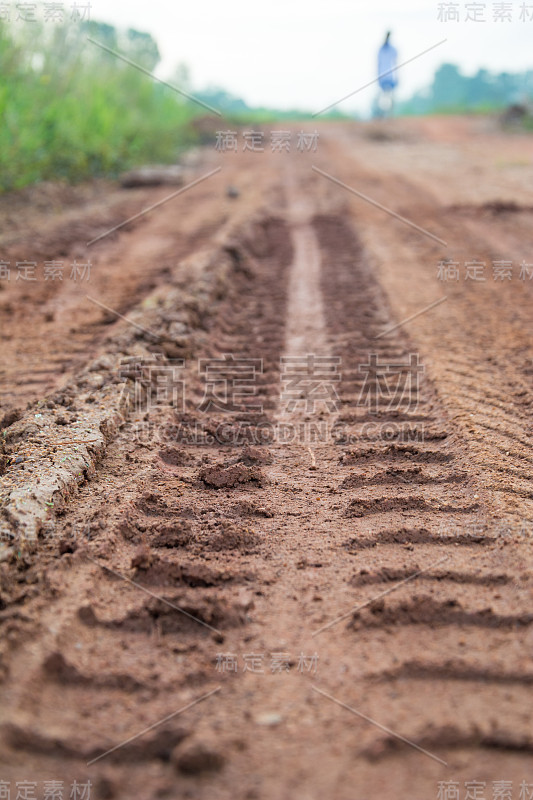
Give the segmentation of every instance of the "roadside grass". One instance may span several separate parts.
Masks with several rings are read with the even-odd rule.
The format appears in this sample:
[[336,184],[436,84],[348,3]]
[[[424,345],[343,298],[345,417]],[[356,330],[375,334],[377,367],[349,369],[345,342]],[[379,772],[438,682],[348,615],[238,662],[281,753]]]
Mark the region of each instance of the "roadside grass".
[[14,190],[42,180],[62,180],[74,183],[97,176],[113,177],[123,170],[147,162],[173,163],[183,149],[197,140],[194,128],[190,123],[199,112],[191,102],[137,70],[91,44],[80,28],[54,25],[51,34],[44,25],[13,31],[0,23],[0,119],[0,191]]

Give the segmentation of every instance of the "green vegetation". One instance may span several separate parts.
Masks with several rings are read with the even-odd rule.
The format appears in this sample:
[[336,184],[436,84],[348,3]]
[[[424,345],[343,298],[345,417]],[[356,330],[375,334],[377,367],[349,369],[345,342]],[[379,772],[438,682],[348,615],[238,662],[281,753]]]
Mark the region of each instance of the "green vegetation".
[[[192,121],[199,116],[213,116],[210,112],[90,41],[88,37],[119,53],[152,73],[160,60],[158,48],[151,35],[130,29],[121,33],[108,24],[92,21],[78,25],[32,24],[9,28],[0,21],[0,118],[0,192],[17,189],[42,180],[61,180],[76,182],[92,177],[104,176],[113,177],[122,171],[143,163],[174,163],[181,150],[202,138],[201,128]],[[253,125],[284,119],[310,119],[310,114],[249,108],[245,102],[218,88],[191,92],[208,105],[225,113],[220,129],[233,125]],[[191,93],[186,66],[180,65],[168,83]],[[217,117],[211,120],[212,129]]]
[[[299,109],[279,109],[263,107],[249,107],[245,101],[218,87],[211,87],[204,90],[194,90],[194,96],[223,112],[225,121],[235,125],[257,125],[287,121],[314,121],[313,112]],[[348,115],[338,109],[334,108],[328,112],[320,115],[319,120],[355,119],[354,114]]]
[[131,30],[121,35],[111,26],[89,21],[81,26],[33,25],[10,31],[0,23],[0,118],[0,191],[12,190],[45,179],[62,179],[73,183],[93,176],[112,176],[139,163],[175,161],[180,149],[192,142],[195,137],[190,121],[201,109],[166,87],[87,40],[88,36],[123,54],[149,71],[153,70],[159,60],[157,45],[150,35]]
[[513,104],[521,104],[525,106],[532,103],[533,93],[533,70],[515,74],[505,72],[494,74],[485,69],[480,69],[474,76],[465,76],[455,64],[446,63],[441,65],[435,73],[432,85],[428,88],[420,91],[407,101],[398,104],[398,112],[404,114],[457,113],[473,112],[482,113],[499,111]]
[[[224,113],[220,120],[205,109],[90,41],[89,37],[153,73],[160,60],[158,48],[151,35],[130,29],[121,33],[108,24],[91,21],[79,25],[33,24],[9,28],[0,21],[0,119],[0,191],[10,191],[43,180],[61,180],[76,182],[98,176],[114,177],[123,170],[145,163],[173,163],[184,148],[208,136],[216,128],[281,124],[286,120],[314,122],[312,115],[303,111],[251,108],[241,99],[215,86],[202,91],[191,90],[186,66],[180,65],[168,82]],[[432,85],[397,106],[400,114],[454,113],[495,111],[518,103],[527,108],[533,97],[533,71],[515,75],[507,73],[493,74],[481,69],[472,77],[464,76],[455,64],[444,64],[436,71]],[[333,109],[319,120],[349,118],[337,109]],[[533,116],[525,110],[521,125],[533,128]],[[194,118],[211,117],[203,127]]]

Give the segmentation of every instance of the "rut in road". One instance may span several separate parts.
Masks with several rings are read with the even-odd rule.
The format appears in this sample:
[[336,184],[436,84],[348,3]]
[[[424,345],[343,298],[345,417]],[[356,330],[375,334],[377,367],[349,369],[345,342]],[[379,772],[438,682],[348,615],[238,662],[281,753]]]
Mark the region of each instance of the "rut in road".
[[[347,797],[362,759],[379,772],[379,760],[400,752],[416,766],[422,754],[372,725],[358,722],[312,690],[312,684],[442,758],[452,749],[488,751],[500,773],[509,754],[533,750],[526,708],[532,677],[516,647],[516,631],[530,637],[533,621],[527,598],[487,523],[488,501],[478,491],[457,437],[414,345],[403,328],[381,336],[395,323],[355,232],[340,215],[318,215],[292,198],[288,223],[270,215],[256,221],[230,252],[234,269],[209,317],[199,356],[218,370],[210,388],[196,362],[186,366],[186,409],[158,408],[122,431],[102,463],[100,471],[59,524],[63,559],[46,576],[50,591],[39,622],[27,615],[27,627],[5,661],[8,674],[20,676],[4,712],[3,733],[15,770],[29,752],[36,770],[89,776],[123,797],[148,783],[154,796],[168,784],[175,759],[195,740],[213,742],[226,760],[225,769],[209,782],[196,785],[197,797],[230,797],[237,782],[250,797],[261,777],[270,797],[287,788],[288,773],[316,791],[328,788],[328,767],[339,757],[330,743],[342,740],[345,752],[337,797]],[[189,711],[87,767],[85,763],[220,685],[220,693]],[[219,391],[237,365],[255,376],[257,393]],[[263,672],[242,669],[249,654],[262,655]],[[310,760],[308,746],[320,750],[320,769]],[[308,671],[309,657],[316,652],[319,661]],[[238,669],[225,668],[231,653]]]

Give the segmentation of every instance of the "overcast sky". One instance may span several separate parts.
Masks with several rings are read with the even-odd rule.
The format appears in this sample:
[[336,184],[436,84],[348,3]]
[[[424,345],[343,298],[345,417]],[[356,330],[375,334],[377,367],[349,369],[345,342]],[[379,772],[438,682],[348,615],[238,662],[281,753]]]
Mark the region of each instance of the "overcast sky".
[[[164,58],[156,74],[167,78],[180,61],[189,66],[193,86],[199,89],[214,83],[243,98],[251,105],[319,110],[376,78],[376,53],[387,29],[392,30],[400,61],[406,61],[444,39],[448,41],[404,67],[400,73],[400,97],[409,96],[414,90],[428,85],[437,66],[445,61],[457,62],[467,75],[482,67],[495,71],[521,71],[533,68],[533,21],[519,21],[523,6],[529,7],[529,15],[533,18],[533,0],[516,0],[506,3],[478,0],[478,7],[483,10],[488,21],[466,22],[468,0],[457,0],[458,22],[438,21],[439,7],[446,4],[429,0],[273,0],[267,2],[204,0],[149,0],[92,0],[91,18],[152,33]],[[344,111],[368,109],[375,92],[375,86],[364,90],[340,106]],[[493,16],[503,5],[511,11],[512,21],[493,22]]]

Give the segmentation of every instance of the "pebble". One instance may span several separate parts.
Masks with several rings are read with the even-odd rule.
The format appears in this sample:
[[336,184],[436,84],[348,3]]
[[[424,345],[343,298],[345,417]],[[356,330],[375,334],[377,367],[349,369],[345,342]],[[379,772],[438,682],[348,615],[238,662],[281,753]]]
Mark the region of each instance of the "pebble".
[[274,712],[263,712],[255,717],[256,724],[264,726],[273,727],[279,725],[283,720],[282,716]]

